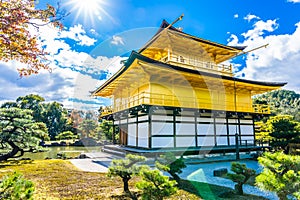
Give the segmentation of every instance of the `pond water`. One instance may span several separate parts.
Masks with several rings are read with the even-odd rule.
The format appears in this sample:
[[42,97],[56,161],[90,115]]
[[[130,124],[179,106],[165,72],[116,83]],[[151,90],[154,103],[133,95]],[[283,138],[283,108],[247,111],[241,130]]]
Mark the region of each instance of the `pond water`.
[[89,152],[97,152],[101,151],[101,146],[88,147],[68,146],[58,146],[56,147],[48,147],[44,149],[48,150],[44,152],[30,153],[26,152],[23,157],[24,158],[29,158],[33,160],[42,160],[46,158],[57,158],[57,153],[61,153],[59,152],[65,153],[68,155],[79,155],[80,153]]

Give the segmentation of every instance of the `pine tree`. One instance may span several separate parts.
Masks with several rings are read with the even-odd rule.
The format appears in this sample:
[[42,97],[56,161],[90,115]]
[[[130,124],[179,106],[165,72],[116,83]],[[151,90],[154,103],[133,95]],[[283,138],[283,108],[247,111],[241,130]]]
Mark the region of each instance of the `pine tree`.
[[128,183],[130,179],[134,176],[139,174],[140,170],[145,166],[141,165],[137,165],[137,163],[145,161],[146,159],[145,157],[136,155],[128,154],[127,154],[125,158],[126,159],[118,159],[112,160],[112,164],[111,165],[108,169],[108,176],[110,177],[114,176],[118,176],[122,179],[123,183],[123,188],[125,193],[130,193],[129,187]]
[[156,167],[161,170],[168,172],[173,178],[175,180],[178,182],[180,181],[180,176],[179,178],[178,174],[182,173],[182,169],[186,167],[183,158],[179,158],[177,159],[175,155],[173,153],[169,152],[164,155],[161,155],[160,159],[156,162]]
[[266,152],[263,156],[258,158],[259,163],[263,166],[263,172],[256,177],[256,185],[260,188],[264,190],[276,192],[279,198],[282,200],[288,199],[288,195],[293,195],[295,198],[300,199],[300,156],[287,155],[280,152],[272,153]]
[[40,122],[35,122],[33,119],[31,110],[16,108],[0,108],[0,148],[7,152],[1,155],[0,156],[0,160],[6,160],[10,158],[23,156],[24,152],[32,152],[36,151],[39,147],[39,142],[43,139],[48,139],[48,134],[47,129],[45,124]]
[[149,168],[145,168],[147,169],[142,170],[141,175],[143,180],[137,183],[137,188],[142,190],[142,199],[149,200],[161,200],[165,197],[171,196],[173,194],[177,191],[176,185],[176,181],[174,180],[169,180],[168,176],[161,175],[163,174],[158,170],[157,169],[151,170]]
[[235,172],[233,173],[228,173],[227,175],[232,181],[238,183],[235,185],[235,189],[237,193],[238,194],[243,195],[243,186],[249,179],[251,177],[255,175],[255,170],[248,168],[247,168],[245,164],[243,164],[236,162],[232,162],[231,165],[231,171]]

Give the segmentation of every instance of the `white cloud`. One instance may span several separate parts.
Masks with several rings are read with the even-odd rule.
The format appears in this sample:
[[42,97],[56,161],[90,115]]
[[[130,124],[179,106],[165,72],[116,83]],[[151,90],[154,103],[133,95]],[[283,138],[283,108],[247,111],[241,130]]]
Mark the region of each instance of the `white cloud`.
[[[0,62],[0,83],[3,87],[1,88],[9,88],[9,92],[6,90],[0,90],[0,102],[15,101],[17,97],[26,95],[32,93],[37,94],[43,97],[48,101],[57,101],[64,104],[67,107],[74,107],[78,109],[85,108],[85,109],[89,108],[93,109],[105,103],[105,99],[95,99],[90,96],[90,91],[94,90],[109,76],[121,67],[120,61],[123,59],[117,56],[112,58],[101,56],[93,57],[88,54],[89,53],[72,50],[71,46],[60,38],[72,38],[82,44],[87,44],[87,40],[81,39],[87,37],[81,25],[77,25],[63,31],[59,34],[58,29],[50,26],[43,26],[38,29],[31,29],[31,33],[40,39],[40,45],[45,46],[45,50],[51,54],[48,57],[52,71],[50,74],[48,71],[40,71],[38,75],[34,75],[20,79],[15,66],[19,66],[21,64],[13,61],[6,63]],[[98,79],[103,76],[101,81]]]
[[124,45],[124,42],[122,37],[118,36],[113,36],[111,43],[111,44],[118,45]]
[[275,20],[259,21],[255,22],[254,27],[253,29],[249,30],[245,33],[242,34],[242,36],[243,36],[247,39],[253,40],[257,38],[258,37],[262,36],[266,31],[268,32],[272,32],[277,29],[279,25],[277,24],[276,19]]
[[300,0],[287,0],[287,2],[298,3],[300,3]]
[[99,37],[101,35],[94,29],[90,29],[90,31],[88,31],[96,37]]
[[65,31],[67,30],[61,31],[60,36],[60,38],[67,38],[72,39],[77,42],[78,42],[79,45],[84,46],[90,46],[95,44],[96,40],[85,35],[86,33],[81,24],[77,24],[79,25],[74,25],[74,26],[69,28],[69,30]]
[[242,41],[239,41],[237,36],[231,34],[231,40],[227,45],[235,45],[248,46],[246,51],[261,46],[265,44],[269,44],[267,48],[261,48],[245,55],[246,67],[241,70],[237,75],[245,75],[246,78],[251,79],[265,81],[273,81],[288,82],[286,88],[300,92],[300,78],[299,80],[300,69],[299,65],[300,61],[300,22],[296,24],[296,28],[294,32],[289,34],[276,35],[271,33],[278,27],[276,20],[269,20],[265,21],[259,21],[254,24],[253,29],[249,30],[242,34],[244,37]]
[[234,18],[238,18],[239,16],[240,15],[236,14],[235,13]]
[[243,18],[249,22],[253,19],[259,19],[257,20],[261,19],[257,16],[252,14],[249,14],[245,17]]

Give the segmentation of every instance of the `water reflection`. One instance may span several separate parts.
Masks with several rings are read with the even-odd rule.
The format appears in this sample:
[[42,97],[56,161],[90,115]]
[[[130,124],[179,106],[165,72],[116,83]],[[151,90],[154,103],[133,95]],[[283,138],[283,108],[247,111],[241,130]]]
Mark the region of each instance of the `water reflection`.
[[86,152],[99,152],[101,151],[101,147],[99,146],[90,147],[66,146],[56,146],[54,147],[46,147],[47,151],[43,152],[31,153],[26,152],[23,157],[24,158],[29,158],[33,160],[42,160],[48,158],[57,158],[57,153],[62,152],[67,152],[69,153],[74,152],[75,155],[77,151],[78,153],[78,154]]

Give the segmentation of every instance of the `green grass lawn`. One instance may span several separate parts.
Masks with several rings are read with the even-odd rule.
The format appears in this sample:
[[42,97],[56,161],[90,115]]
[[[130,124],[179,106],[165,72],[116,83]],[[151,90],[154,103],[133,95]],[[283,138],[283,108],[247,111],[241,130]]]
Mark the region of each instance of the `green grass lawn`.
[[[35,189],[34,199],[52,199],[50,200],[61,199],[131,199],[122,194],[123,188],[122,181],[118,177],[114,178],[108,178],[105,173],[85,172],[81,171],[78,169],[67,160],[38,160],[36,161],[13,161],[0,163],[0,177],[14,171],[18,171],[24,174],[25,178],[34,182],[36,190]],[[247,200],[256,199],[265,199],[260,197],[249,195],[241,196],[232,194],[232,189],[209,184],[192,181],[182,181],[180,188],[177,193],[168,199],[186,199],[190,200],[197,199],[207,199],[211,200],[216,199],[227,199],[218,197],[221,193],[228,192],[232,195],[226,198],[229,199],[243,199]],[[139,191],[135,189],[135,184],[139,178],[135,178],[130,181],[130,189],[139,195]]]

